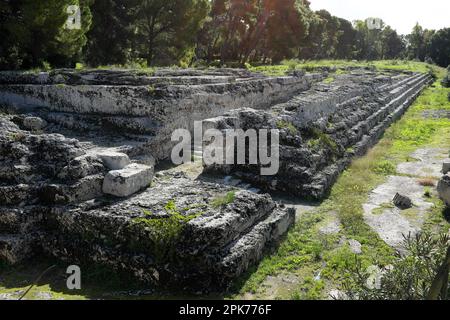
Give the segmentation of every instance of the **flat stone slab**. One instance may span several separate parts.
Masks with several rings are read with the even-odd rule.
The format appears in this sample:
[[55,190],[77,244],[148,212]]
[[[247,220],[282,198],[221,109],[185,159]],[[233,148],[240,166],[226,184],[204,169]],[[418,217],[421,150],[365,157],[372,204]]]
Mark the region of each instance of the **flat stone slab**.
[[[370,194],[368,202],[363,205],[365,222],[389,245],[401,251],[401,249],[404,239],[410,232],[413,235],[419,232],[424,222],[426,211],[430,209],[434,204],[427,202],[423,199],[425,191],[425,187],[421,186],[414,178],[395,176],[391,176],[386,183],[381,185]],[[412,199],[413,203],[413,208],[408,210],[402,210],[394,206],[392,200],[396,193],[400,193]]]
[[401,163],[397,168],[398,173],[410,175],[419,177],[423,177],[440,178],[442,175],[442,166],[446,159],[448,159],[448,150],[444,149],[432,148],[425,149],[419,149],[412,153],[411,157],[419,161]]
[[127,197],[149,186],[152,181],[154,172],[153,167],[139,164],[131,164],[123,169],[119,170],[110,171],[106,176],[103,183],[103,193],[113,195],[119,197]]
[[106,167],[111,170],[120,170],[124,168],[130,164],[131,162],[129,158],[126,154],[114,151],[108,151],[106,150],[99,153],[98,156],[103,162]]

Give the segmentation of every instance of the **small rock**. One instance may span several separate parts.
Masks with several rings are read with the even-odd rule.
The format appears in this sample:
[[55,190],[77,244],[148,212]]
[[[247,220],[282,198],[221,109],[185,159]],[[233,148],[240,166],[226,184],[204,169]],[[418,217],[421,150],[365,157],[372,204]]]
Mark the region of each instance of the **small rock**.
[[358,254],[362,254],[362,244],[357,241],[352,239],[348,241],[349,247],[350,245],[350,250],[355,254],[360,255]]
[[412,205],[412,200],[408,197],[402,195],[398,193],[397,193],[394,198],[393,201],[395,205],[396,206],[401,209],[407,209],[412,208],[413,204]]
[[23,122],[24,127],[28,130],[33,131],[39,131],[43,129],[47,125],[46,121],[38,117],[26,117]]
[[113,195],[119,197],[127,197],[149,186],[152,181],[154,172],[154,167],[137,164],[131,164],[121,170],[110,171],[106,176],[103,183],[103,193]]
[[126,154],[113,151],[104,151],[100,153],[99,152],[98,156],[103,162],[106,167],[111,170],[120,170],[124,168],[130,164],[131,162],[129,158]]

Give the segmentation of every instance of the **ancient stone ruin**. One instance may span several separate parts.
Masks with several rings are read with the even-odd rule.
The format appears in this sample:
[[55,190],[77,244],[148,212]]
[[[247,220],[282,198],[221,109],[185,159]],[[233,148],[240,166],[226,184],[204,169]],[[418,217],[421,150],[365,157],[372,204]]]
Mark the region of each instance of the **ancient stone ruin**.
[[[133,274],[143,281],[207,290],[229,287],[230,283],[260,261],[265,253],[277,243],[295,222],[294,210],[274,201],[267,192],[280,192],[303,198],[324,198],[339,175],[349,164],[353,157],[364,154],[380,137],[388,126],[402,115],[431,80],[430,75],[404,72],[381,72],[369,69],[347,69],[334,74],[325,69],[314,73],[296,72],[286,77],[271,77],[236,69],[208,69],[204,70],[160,70],[153,74],[105,70],[83,71],[61,70],[40,74],[8,72],[0,73],[0,258],[14,264],[41,253],[74,263],[96,263]],[[214,165],[205,167],[202,174],[193,178],[181,167],[167,167],[172,148],[171,134],[177,129],[194,130],[194,121],[203,121],[204,128],[229,129],[280,129],[280,170],[275,176],[261,176],[260,165]]]

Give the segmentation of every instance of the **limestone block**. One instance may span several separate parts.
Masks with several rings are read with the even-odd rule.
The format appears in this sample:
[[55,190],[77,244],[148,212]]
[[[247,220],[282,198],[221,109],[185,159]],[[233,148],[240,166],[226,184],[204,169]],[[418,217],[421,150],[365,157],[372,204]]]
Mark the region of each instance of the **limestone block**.
[[103,183],[103,193],[113,195],[119,197],[127,197],[149,186],[153,178],[154,171],[154,167],[138,164],[131,164],[120,170],[110,171],[106,176]]
[[131,162],[129,158],[126,154],[113,151],[102,151],[102,152],[98,154],[98,156],[103,162],[106,167],[111,170],[120,170],[124,168],[130,164]]

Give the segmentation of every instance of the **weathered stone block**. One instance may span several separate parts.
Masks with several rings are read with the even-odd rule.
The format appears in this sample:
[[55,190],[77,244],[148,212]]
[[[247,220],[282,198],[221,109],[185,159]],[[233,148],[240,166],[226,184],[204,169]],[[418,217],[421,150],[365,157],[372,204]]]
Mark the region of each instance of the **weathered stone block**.
[[154,171],[153,167],[144,165],[136,164],[131,164],[121,170],[115,170],[108,173],[105,178],[103,184],[103,192],[107,194],[113,195],[119,197],[127,197],[135,193],[144,188],[149,186],[153,178]]
[[124,168],[130,164],[131,162],[128,156],[128,155],[114,151],[102,151],[102,152],[98,154],[98,156],[103,162],[106,167],[111,170],[120,170]]

